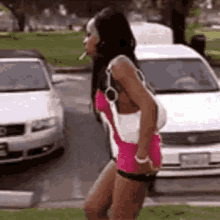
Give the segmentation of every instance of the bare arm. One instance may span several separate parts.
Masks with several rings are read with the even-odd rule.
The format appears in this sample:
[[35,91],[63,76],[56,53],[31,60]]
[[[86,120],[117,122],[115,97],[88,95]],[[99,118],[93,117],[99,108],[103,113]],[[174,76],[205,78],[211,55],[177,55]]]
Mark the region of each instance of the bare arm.
[[123,87],[128,96],[138,107],[142,112],[141,116],[140,129],[140,135],[138,145],[137,157],[141,159],[145,159],[148,154],[149,147],[152,136],[156,130],[157,116],[156,110],[156,106],[154,101],[150,95],[145,89],[142,84],[137,77],[135,72],[135,68],[127,62],[122,61],[113,65],[112,70],[113,78],[118,81]]

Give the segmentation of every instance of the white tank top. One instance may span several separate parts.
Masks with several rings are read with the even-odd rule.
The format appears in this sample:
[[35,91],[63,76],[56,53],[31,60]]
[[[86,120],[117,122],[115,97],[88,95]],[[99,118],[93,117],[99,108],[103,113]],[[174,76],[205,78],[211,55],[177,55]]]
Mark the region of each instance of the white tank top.
[[[134,113],[128,114],[122,114],[117,112],[116,104],[114,103],[117,99],[113,101],[108,100],[111,110],[113,114],[114,123],[118,133],[122,141],[129,143],[133,143],[137,144],[139,139],[140,129],[141,112],[140,110]],[[157,120],[157,125],[158,129],[160,129],[165,125],[166,121],[166,111],[162,104],[160,102],[155,96],[146,86],[145,78],[143,73],[139,70],[136,67],[133,63],[127,56],[123,55],[120,55],[110,61],[109,66],[108,64],[107,70],[110,70],[105,74],[112,74],[111,70],[112,66],[120,62],[126,62],[133,66],[136,70],[136,74],[138,78],[139,79],[146,90],[151,96],[154,100],[157,106],[158,111]],[[110,129],[110,140],[111,144],[116,145],[113,135],[113,129],[112,129],[110,124],[106,118],[102,113],[101,116],[108,124]],[[113,156],[117,155],[118,151],[113,150]],[[141,80],[137,72],[137,70],[144,80],[142,82]],[[110,75],[108,78],[108,86],[110,86]]]

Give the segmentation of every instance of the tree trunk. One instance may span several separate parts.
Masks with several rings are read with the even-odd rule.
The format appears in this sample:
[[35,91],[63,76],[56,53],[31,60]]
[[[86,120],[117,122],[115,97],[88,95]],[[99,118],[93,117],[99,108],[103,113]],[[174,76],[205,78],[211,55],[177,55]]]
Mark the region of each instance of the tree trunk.
[[158,0],[152,0],[151,3],[153,7],[153,8],[157,9],[158,8],[157,1]]
[[193,1],[191,0],[186,0],[178,1],[180,0],[175,0],[172,5],[171,20],[171,27],[173,30],[174,43],[177,44],[187,44],[186,40],[185,39],[186,18],[188,16],[190,8],[192,7]]
[[172,3],[170,2],[164,1],[166,0],[161,0],[161,2],[160,13],[162,17],[161,24],[162,24],[166,26],[171,27],[171,22],[172,18],[171,20],[172,14]]
[[173,31],[174,44],[186,44],[185,37],[185,15],[177,12],[174,8],[172,11],[171,22],[171,27]]
[[24,30],[26,22],[26,15],[22,13],[23,14],[21,14],[17,17],[19,29],[19,32],[24,32]]
[[20,12],[22,11],[17,12],[19,11],[13,7],[10,7],[10,5],[7,5],[7,6],[10,10],[14,16],[15,18],[18,22],[19,32],[24,32],[24,30],[26,22],[26,16],[27,16],[24,11]]

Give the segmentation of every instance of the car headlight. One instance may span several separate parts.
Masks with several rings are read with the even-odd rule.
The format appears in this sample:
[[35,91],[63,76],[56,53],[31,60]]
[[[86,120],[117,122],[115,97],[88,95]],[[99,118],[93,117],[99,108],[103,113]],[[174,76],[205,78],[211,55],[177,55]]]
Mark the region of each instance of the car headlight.
[[32,123],[32,132],[34,132],[47,129],[52,127],[56,126],[57,122],[58,121],[56,117],[52,117],[52,118],[43,119],[41,120],[37,120]]

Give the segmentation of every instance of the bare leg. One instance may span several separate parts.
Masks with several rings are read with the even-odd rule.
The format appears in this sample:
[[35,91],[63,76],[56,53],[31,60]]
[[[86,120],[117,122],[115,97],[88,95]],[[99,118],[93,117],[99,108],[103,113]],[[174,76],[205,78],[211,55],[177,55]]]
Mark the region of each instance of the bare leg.
[[113,199],[111,208],[112,208],[113,219],[116,220],[135,220],[139,213],[142,207],[145,196],[145,193],[147,189],[147,184],[144,182],[133,181],[121,176],[117,173],[116,176],[115,183],[115,187],[113,191]]
[[100,174],[98,178],[88,193],[84,206],[84,209],[88,219],[91,220],[100,220],[100,219],[104,220],[108,220],[108,216],[107,213],[112,203],[112,196],[114,185],[114,183],[117,171],[117,164],[113,161],[115,160],[111,160],[106,166]]

